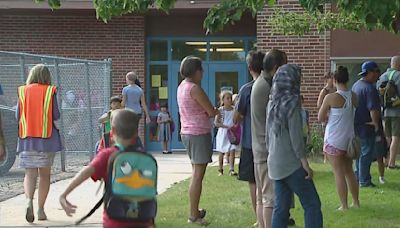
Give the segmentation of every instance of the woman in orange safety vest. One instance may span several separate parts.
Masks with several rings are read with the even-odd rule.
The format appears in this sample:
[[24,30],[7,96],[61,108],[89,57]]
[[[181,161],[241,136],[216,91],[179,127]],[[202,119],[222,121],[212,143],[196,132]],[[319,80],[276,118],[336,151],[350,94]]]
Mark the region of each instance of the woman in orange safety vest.
[[35,217],[33,209],[33,198],[36,186],[37,177],[39,176],[38,206],[37,215],[37,220],[46,220],[47,217],[44,211],[44,206],[50,187],[50,175],[51,169],[54,159],[55,153],[62,150],[61,140],[56,121],[60,118],[56,95],[56,87],[51,85],[51,77],[49,69],[42,64],[38,64],[31,69],[25,85],[18,88],[18,101],[16,115],[19,123],[18,127],[19,133],[17,148],[20,159],[20,167],[25,168],[24,189],[27,200],[26,213],[26,220],[30,223],[34,222]]

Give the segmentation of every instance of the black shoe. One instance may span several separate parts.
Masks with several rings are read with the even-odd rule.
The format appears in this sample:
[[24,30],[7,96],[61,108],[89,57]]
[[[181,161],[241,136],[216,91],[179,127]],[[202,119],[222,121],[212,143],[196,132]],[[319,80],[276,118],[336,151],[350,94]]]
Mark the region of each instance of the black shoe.
[[295,220],[293,218],[289,218],[288,222],[288,226],[295,226]]
[[161,153],[165,154],[168,154],[168,151],[164,151]]
[[172,154],[172,151],[169,151],[166,153],[171,154]]
[[372,183],[366,184],[364,185],[360,184],[360,187],[365,188],[365,187],[369,187],[373,188],[377,186],[371,182]]

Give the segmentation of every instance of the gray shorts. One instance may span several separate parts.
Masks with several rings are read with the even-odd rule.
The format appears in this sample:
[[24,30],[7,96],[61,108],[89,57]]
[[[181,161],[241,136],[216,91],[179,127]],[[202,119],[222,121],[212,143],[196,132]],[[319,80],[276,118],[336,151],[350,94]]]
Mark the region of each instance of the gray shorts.
[[192,164],[206,164],[212,162],[212,155],[213,151],[212,146],[212,138],[210,133],[206,134],[200,135],[181,135],[182,141],[185,147],[190,159]]

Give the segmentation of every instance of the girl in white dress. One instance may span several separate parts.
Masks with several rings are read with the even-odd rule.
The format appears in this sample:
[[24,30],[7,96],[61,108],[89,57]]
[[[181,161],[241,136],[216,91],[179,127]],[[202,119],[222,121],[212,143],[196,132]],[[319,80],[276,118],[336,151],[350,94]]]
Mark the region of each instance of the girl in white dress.
[[219,169],[218,171],[220,176],[223,175],[223,164],[224,154],[227,153],[229,154],[229,164],[230,166],[229,175],[234,176],[232,175],[237,175],[234,170],[234,166],[235,154],[236,146],[231,144],[228,138],[228,129],[234,125],[233,121],[234,109],[232,101],[232,92],[228,90],[223,90],[220,95],[220,102],[221,106],[219,109],[220,114],[215,117],[215,126],[218,127],[218,130],[216,138],[216,149],[219,153]]

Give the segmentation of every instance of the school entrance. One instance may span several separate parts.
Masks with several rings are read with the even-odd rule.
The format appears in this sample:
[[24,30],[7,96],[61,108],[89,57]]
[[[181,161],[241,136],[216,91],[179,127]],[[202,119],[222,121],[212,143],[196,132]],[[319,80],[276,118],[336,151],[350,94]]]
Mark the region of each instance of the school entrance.
[[172,135],[172,139],[170,144],[171,150],[180,150],[184,149],[180,135],[180,125],[176,91],[179,84],[182,80],[179,72],[180,66],[180,62],[186,55],[192,55],[200,57],[203,61],[203,74],[202,87],[207,94],[214,106],[218,105],[220,91],[227,89],[237,94],[241,86],[250,80],[245,59],[247,52],[253,48],[255,39],[254,37],[230,37],[228,38],[206,38],[202,39],[198,38],[187,38],[177,39],[149,38],[147,41],[147,86],[146,91],[148,107],[150,111],[151,123],[146,126],[146,140],[147,150],[152,151],[161,151],[161,146],[157,138],[158,133],[157,116],[160,110],[160,105],[164,104],[168,104],[168,109],[176,127]]

